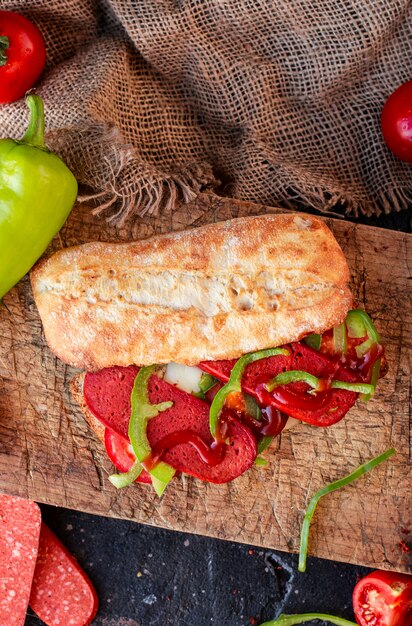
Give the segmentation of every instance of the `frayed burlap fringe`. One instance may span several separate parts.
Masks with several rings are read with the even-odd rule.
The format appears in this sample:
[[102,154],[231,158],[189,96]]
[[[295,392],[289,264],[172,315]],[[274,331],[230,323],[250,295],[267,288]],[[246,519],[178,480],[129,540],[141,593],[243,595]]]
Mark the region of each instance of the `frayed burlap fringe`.
[[[324,0],[230,1],[120,0],[27,0],[19,2],[3,0],[2,9],[19,10],[39,26],[46,40],[48,64],[37,89],[45,101],[48,144],[68,163],[81,184],[91,191],[79,199],[95,203],[94,213],[120,225],[135,216],[173,210],[177,202],[189,202],[205,187],[221,194],[268,205],[302,209],[308,207],[331,214],[375,215],[405,209],[412,201],[412,165],[397,160],[384,145],[380,130],[380,113],[385,99],[398,85],[412,78],[412,0]],[[0,107],[0,125],[3,136],[21,136],[28,117],[23,101]]]

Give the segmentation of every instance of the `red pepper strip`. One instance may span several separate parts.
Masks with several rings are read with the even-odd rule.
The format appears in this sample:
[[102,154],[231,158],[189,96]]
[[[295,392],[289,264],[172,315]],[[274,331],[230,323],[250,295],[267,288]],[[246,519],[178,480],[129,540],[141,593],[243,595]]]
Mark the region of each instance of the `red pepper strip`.
[[[115,467],[122,473],[126,473],[132,470],[137,475],[136,482],[151,484],[151,476],[143,469],[139,463],[136,463],[136,458],[134,454],[129,440],[123,437],[111,429],[105,428],[104,444],[109,458]],[[128,480],[123,481],[122,476],[115,474],[108,478],[118,489],[132,482]]]

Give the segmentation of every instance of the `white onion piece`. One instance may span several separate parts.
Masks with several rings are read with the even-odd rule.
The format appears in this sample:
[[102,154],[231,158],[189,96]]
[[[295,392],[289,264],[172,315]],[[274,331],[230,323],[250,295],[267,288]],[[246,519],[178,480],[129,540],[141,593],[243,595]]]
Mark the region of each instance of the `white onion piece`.
[[174,363],[169,363],[166,367],[164,378],[167,382],[175,385],[182,390],[191,393],[196,393],[200,391],[199,383],[203,373],[201,369],[195,366],[190,366]]

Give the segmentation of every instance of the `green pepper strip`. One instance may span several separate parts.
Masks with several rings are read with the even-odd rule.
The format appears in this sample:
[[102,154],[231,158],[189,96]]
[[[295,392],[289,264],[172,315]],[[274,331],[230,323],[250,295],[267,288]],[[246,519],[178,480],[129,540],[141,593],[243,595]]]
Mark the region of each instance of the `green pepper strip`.
[[303,340],[305,344],[314,349],[319,351],[321,346],[322,336],[323,335],[314,333],[305,337]]
[[371,338],[370,340],[369,338],[359,345],[355,346],[355,351],[358,358],[360,358],[366,354],[371,348],[374,344],[375,343]]
[[347,350],[347,335],[345,323],[340,324],[340,325],[333,328],[333,339],[334,349],[335,353],[346,354]]
[[337,626],[357,626],[357,624],[351,621],[341,618],[325,614],[315,613],[309,613],[305,614],[285,615],[281,614],[278,619],[266,622],[259,626],[293,626],[314,620],[320,620],[327,621]]
[[247,354],[241,357],[236,363],[231,372],[229,380],[219,391],[216,395],[210,407],[210,430],[213,437],[217,436],[219,418],[227,397],[230,393],[237,392],[241,392],[241,381],[245,368],[251,363],[255,361],[273,356],[282,355],[288,356],[290,354],[287,350],[279,348],[273,348]]
[[396,453],[395,448],[390,448],[385,452],[362,465],[348,475],[323,487],[315,493],[310,502],[304,518],[301,533],[301,541],[300,546],[298,572],[306,572],[306,562],[310,524],[317,504],[321,497],[345,486],[351,483],[367,472],[380,464]]
[[[349,336],[359,338],[365,335],[365,330],[370,342],[369,346],[366,341],[356,349],[357,355],[361,352],[360,357],[371,347],[373,343],[380,344],[380,336],[370,316],[364,311],[360,309],[349,311],[346,319],[346,323],[348,330]],[[371,378],[370,382],[374,389],[375,389],[379,378],[381,359],[378,359],[372,367]],[[373,391],[369,393],[367,392],[362,394],[360,398],[362,401],[367,402],[375,392]]]
[[218,380],[211,375],[207,373],[203,373],[199,382],[199,392],[194,392],[191,394],[200,399],[205,399],[205,395],[207,391],[213,387],[218,381]]
[[[154,405],[150,403],[148,395],[148,383],[150,378],[154,372],[156,365],[148,367],[142,367],[139,371],[135,379],[131,396],[131,404],[132,408],[128,433],[133,450],[137,459],[141,464],[151,453],[151,447],[147,437],[147,425],[150,419],[171,407],[174,404],[170,401]],[[176,470],[173,467],[161,461],[150,470],[153,486],[158,496],[162,495],[163,491],[175,474]]]
[[[317,391],[322,390],[322,380],[304,371],[298,370],[291,370],[286,372],[282,372],[268,382],[265,386],[269,392],[273,391],[276,386],[285,385],[295,382],[303,382]],[[374,389],[373,384],[361,383],[354,383],[337,380],[332,380],[330,384],[330,388],[342,389],[355,392],[356,393],[372,393]]]
[[259,441],[257,449],[257,453],[260,454],[269,447],[269,446],[272,442],[274,438],[274,436],[268,435],[269,436],[265,436]]
[[125,473],[113,474],[109,476],[109,480],[115,487],[119,489],[128,486],[134,482],[139,476],[143,470],[141,463],[136,461],[129,471]]
[[360,309],[356,309],[348,312],[345,322],[347,326],[349,335],[351,337],[355,337],[359,338],[365,335],[365,329],[368,337],[378,344],[380,341],[380,336],[370,316],[364,311]]
[[254,462],[254,465],[260,467],[266,467],[268,464],[268,460],[260,456],[257,456]]

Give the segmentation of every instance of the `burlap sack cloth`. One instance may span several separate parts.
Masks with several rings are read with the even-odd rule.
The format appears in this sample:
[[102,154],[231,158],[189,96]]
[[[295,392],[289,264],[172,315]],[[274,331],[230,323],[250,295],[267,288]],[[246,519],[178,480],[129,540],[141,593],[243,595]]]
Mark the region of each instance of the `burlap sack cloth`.
[[[60,153],[80,181],[97,197],[98,211],[112,219],[121,220],[134,213],[154,212],[175,206],[175,200],[189,200],[207,185],[220,194],[278,206],[309,206],[322,210],[340,204],[347,212],[373,214],[405,208],[412,197],[412,166],[399,161],[387,150],[380,135],[379,114],[386,97],[401,83],[412,78],[412,1],[406,0],[52,0],[0,1],[0,8],[20,11],[37,24],[45,37],[49,60],[38,90],[45,100],[49,146]],[[23,101],[0,108],[1,135],[20,136],[28,119]]]

